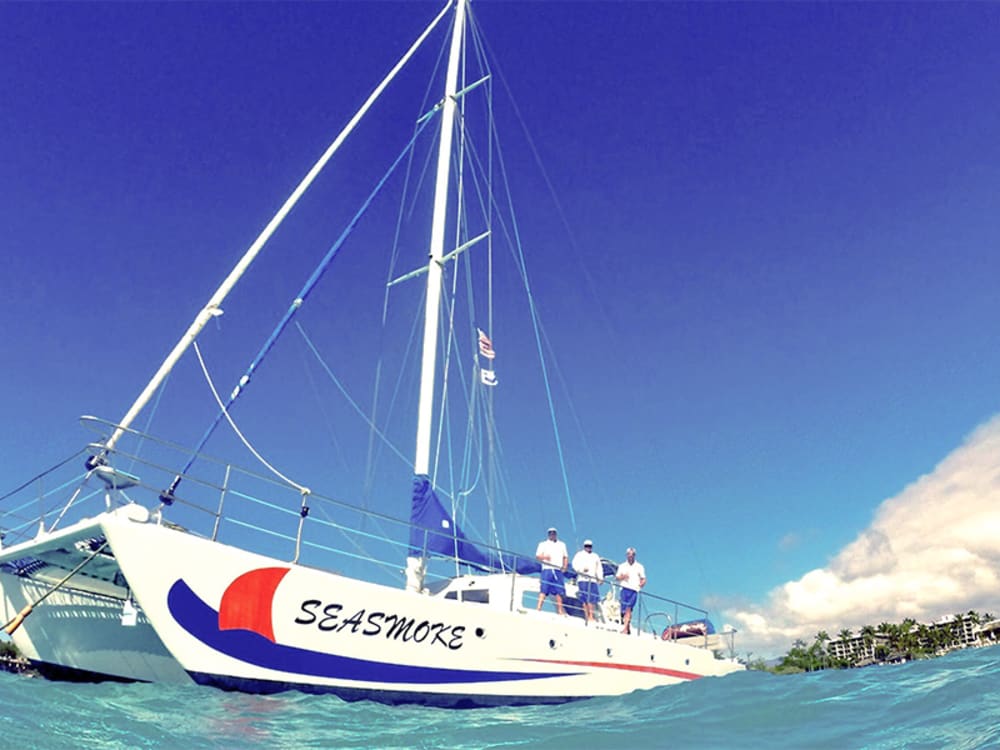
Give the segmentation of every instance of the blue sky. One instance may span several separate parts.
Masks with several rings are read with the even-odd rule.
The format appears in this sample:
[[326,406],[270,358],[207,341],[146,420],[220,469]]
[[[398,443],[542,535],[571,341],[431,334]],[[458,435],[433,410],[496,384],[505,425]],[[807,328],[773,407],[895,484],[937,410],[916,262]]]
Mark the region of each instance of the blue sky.
[[[559,203],[553,206],[529,151],[508,155],[532,210],[520,209],[533,287],[567,387],[558,389],[576,524],[574,531],[558,477],[539,479],[552,451],[510,434],[506,444],[527,446],[517,470],[526,500],[507,542],[529,551],[552,522],[572,546],[587,535],[610,558],[634,544],[657,592],[711,606],[714,616],[753,631],[752,613],[772,623],[748,639],[756,648],[784,650],[797,629],[818,623],[774,597],[816,570],[837,572],[837,560],[922,478],[977,447],[974,430],[1000,412],[998,316],[1000,140],[1000,8],[990,4],[729,4],[477,2],[474,11],[529,131]],[[0,221],[5,272],[0,304],[4,429],[0,438],[4,487],[16,484],[90,439],[74,422],[82,412],[118,419],[217,284],[380,77],[437,11],[436,3],[166,4],[7,4],[1,5]],[[284,234],[249,282],[248,302],[274,296],[268,312],[235,300],[222,325],[244,314],[258,343],[365,190],[360,172],[383,141],[403,145],[377,124],[375,134],[338,162],[346,175],[301,210],[329,209],[324,218]],[[1000,603],[1000,588],[989,582],[969,588],[963,604]],[[931,529],[946,523],[941,495],[919,494]],[[309,460],[320,466],[344,446],[338,438],[313,444]],[[919,610],[928,620],[960,605],[929,596]],[[535,407],[512,394],[499,396],[517,422]],[[254,346],[231,350],[230,374],[244,367]],[[990,495],[980,493],[970,504],[992,523]],[[869,616],[892,620],[897,611],[883,598]],[[501,392],[519,361],[500,359]],[[384,509],[403,516],[410,481],[402,478],[400,507]],[[827,627],[850,625],[846,602]],[[498,352],[518,350],[495,334]]]

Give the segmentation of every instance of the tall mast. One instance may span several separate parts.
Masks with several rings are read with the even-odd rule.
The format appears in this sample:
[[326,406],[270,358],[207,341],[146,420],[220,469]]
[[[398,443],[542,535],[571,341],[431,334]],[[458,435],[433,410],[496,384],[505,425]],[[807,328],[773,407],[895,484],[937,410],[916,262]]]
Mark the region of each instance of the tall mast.
[[467,0],[457,0],[442,110],[441,136],[439,146],[429,261],[427,267],[427,286],[424,333],[414,474],[427,476],[429,468],[439,318],[442,276],[442,263],[447,215],[451,151],[457,103],[456,92]]

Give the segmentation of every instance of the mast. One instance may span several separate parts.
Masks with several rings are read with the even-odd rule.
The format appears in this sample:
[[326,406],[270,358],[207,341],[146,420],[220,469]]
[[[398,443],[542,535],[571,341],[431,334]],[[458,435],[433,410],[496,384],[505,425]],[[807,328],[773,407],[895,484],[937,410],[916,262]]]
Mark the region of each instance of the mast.
[[414,469],[414,475],[427,475],[429,471],[432,419],[435,383],[437,346],[442,276],[442,263],[447,214],[451,151],[457,103],[456,99],[458,74],[467,0],[457,0],[442,110],[441,136],[439,145],[429,260],[427,266],[427,287],[423,347]]
[[[441,135],[439,144],[429,257],[427,265],[427,279],[424,330],[414,469],[415,477],[429,476],[429,469],[441,291],[451,154],[457,103],[456,96],[467,0],[457,0],[442,107]],[[405,565],[406,590],[418,593],[423,590],[427,559],[411,552]]]

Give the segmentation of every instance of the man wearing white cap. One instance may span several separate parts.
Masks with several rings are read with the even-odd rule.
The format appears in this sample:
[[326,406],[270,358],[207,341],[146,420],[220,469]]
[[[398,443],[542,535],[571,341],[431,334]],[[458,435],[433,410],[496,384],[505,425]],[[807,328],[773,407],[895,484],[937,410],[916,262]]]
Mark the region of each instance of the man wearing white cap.
[[554,595],[558,614],[565,614],[563,607],[562,596],[565,589],[563,576],[568,566],[568,553],[564,542],[558,540],[557,528],[551,527],[547,530],[547,539],[540,542],[536,550],[536,557],[542,564],[540,591],[536,610],[541,610],[545,598],[549,595]]
[[582,549],[575,554],[571,565],[578,575],[578,595],[583,607],[587,622],[594,622],[594,605],[600,600],[599,585],[603,580],[603,569],[599,555],[593,552],[593,541],[587,538],[583,543]]
[[626,553],[626,561],[620,564],[617,571],[616,578],[621,583],[620,602],[623,618],[623,633],[629,634],[632,611],[636,603],[639,590],[646,585],[646,575],[643,565],[635,560],[636,551],[634,547],[628,547]]

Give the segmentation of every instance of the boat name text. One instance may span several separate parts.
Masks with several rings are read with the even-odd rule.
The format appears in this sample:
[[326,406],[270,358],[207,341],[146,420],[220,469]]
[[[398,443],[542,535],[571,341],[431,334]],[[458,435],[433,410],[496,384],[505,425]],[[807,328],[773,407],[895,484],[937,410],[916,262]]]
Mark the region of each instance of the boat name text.
[[375,611],[367,612],[361,609],[345,619],[341,618],[343,605],[336,603],[323,604],[321,600],[311,599],[301,602],[301,614],[293,621],[300,625],[315,625],[319,630],[329,632],[342,632],[349,629],[351,633],[373,637],[384,633],[385,638],[407,642],[438,644],[451,650],[462,648],[465,626],[455,626],[440,622],[434,622]]

